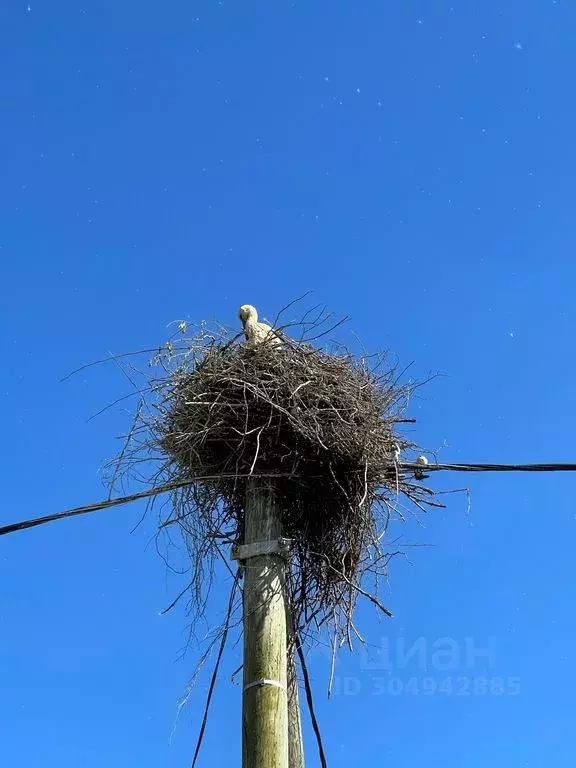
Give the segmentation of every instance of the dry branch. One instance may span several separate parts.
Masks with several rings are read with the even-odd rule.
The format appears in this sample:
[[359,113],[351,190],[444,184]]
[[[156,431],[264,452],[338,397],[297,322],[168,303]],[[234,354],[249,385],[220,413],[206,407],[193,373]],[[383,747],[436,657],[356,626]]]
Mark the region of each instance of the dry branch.
[[215,559],[233,531],[238,543],[242,543],[247,482],[255,476],[273,478],[282,513],[283,535],[292,541],[291,563],[287,578],[290,606],[298,631],[308,637],[312,616],[315,626],[331,623],[339,642],[354,633],[352,619],[358,596],[366,596],[386,611],[364,582],[385,576],[388,561],[381,549],[388,520],[404,499],[418,510],[434,505],[431,492],[414,481],[414,471],[402,462],[417,460],[416,446],[400,434],[410,396],[417,384],[401,385],[398,372],[385,356],[355,356],[339,346],[321,349],[311,343],[340,324],[325,312],[316,309],[299,322],[280,325],[300,341],[288,340],[280,347],[265,344],[249,348],[240,342],[237,334],[220,327],[185,328],[193,333],[169,342],[153,360],[162,375],[148,378],[140,390],[150,392],[146,408],[140,407],[112,474],[114,478],[136,472],[142,481],[142,466],[155,467],[148,481],[152,486],[174,483],[168,513],[160,522],[161,529],[175,526],[182,532],[191,556],[192,603],[196,617],[203,613]]

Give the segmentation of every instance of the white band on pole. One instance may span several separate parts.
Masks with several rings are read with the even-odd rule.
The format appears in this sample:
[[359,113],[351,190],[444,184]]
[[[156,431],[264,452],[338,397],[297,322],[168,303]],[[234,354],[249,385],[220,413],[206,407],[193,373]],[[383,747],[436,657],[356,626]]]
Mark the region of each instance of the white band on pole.
[[245,691],[250,688],[262,685],[271,685],[279,688],[285,691],[285,686],[281,683],[275,680],[267,679],[262,678],[255,681],[249,683],[245,685],[243,690]]

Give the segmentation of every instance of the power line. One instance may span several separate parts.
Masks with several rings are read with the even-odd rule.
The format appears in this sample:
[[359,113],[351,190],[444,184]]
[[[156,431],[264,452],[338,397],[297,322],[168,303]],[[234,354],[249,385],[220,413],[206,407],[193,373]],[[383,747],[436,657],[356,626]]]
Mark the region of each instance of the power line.
[[152,489],[127,496],[110,499],[56,513],[41,517],[15,523],[0,527],[0,535],[4,535],[18,531],[34,527],[56,520],[80,515],[109,508],[126,504],[136,500],[153,496],[164,492],[168,492],[189,483],[172,483]]
[[531,464],[429,464],[427,465],[403,463],[399,466],[404,469],[428,472],[431,471],[444,471],[442,470],[465,472],[480,472],[484,471],[495,472],[512,472],[510,471],[537,472],[576,471],[576,463],[553,463]]
[[[148,498],[192,485],[198,482],[237,477],[233,474],[221,474],[213,476],[203,475],[188,480],[174,481],[140,492],[126,496],[103,500],[95,503],[74,508],[44,516],[14,523],[0,527],[0,536],[41,525],[55,520],[77,516],[117,506],[124,505],[143,498]],[[276,474],[260,474],[259,477],[269,478],[283,476]]]
[[[85,514],[127,504],[140,499],[148,498],[182,488],[202,481],[222,479],[223,475],[215,476],[200,476],[190,480],[170,482],[147,490],[126,496],[109,499],[40,517],[5,525],[0,527],[0,536],[35,527],[57,520]],[[509,464],[465,463],[435,464],[424,465],[413,463],[401,463],[398,468],[412,472],[425,473],[437,471],[478,472],[543,472],[576,471],[576,463]],[[294,477],[294,475],[270,473],[258,477]]]

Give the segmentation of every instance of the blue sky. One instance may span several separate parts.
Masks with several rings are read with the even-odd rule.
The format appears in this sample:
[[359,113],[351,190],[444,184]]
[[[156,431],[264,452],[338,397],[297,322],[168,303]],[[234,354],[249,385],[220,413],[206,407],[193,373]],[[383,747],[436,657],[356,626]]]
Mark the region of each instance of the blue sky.
[[[43,514],[104,497],[100,467],[116,450],[129,413],[119,407],[88,423],[91,414],[130,389],[114,364],[89,369],[64,383],[58,381],[73,368],[111,353],[153,347],[165,341],[173,320],[216,318],[233,325],[239,304],[254,303],[268,316],[308,289],[331,309],[352,318],[344,340],[356,332],[370,349],[390,348],[416,377],[442,373],[412,404],[417,439],[448,461],[574,461],[573,355],[575,254],[574,201],[576,111],[571,97],[576,7],[565,0],[350,2],[81,2],[3,2],[0,12],[1,103],[0,256],[2,283],[0,341],[3,351],[3,523]],[[572,477],[557,475],[441,476],[440,487],[471,487],[470,515],[463,495],[448,497],[448,508],[394,531],[408,543],[429,544],[393,566],[387,602],[396,617],[384,623],[362,608],[358,625],[371,644],[370,656],[343,654],[336,670],[337,694],[327,702],[328,660],[318,651],[309,658],[330,767],[358,764],[456,768],[573,766],[575,640],[571,568],[576,530]],[[0,544],[0,647],[2,658],[0,762],[13,767],[189,766],[204,701],[205,677],[173,726],[198,652],[178,658],[188,634],[184,609],[158,616],[183,585],[167,572],[150,542],[155,529],[152,517],[132,533],[144,506],[133,505],[5,537]],[[240,692],[228,680],[238,661],[238,647],[229,648],[205,741],[204,766],[239,761]],[[462,655],[448,671],[440,669],[434,645],[447,636]],[[215,588],[205,631],[223,615],[227,583]],[[384,643],[389,643],[392,669],[373,669]],[[318,764],[305,712],[308,765]],[[491,655],[465,658],[468,641]],[[415,645],[422,654],[404,663],[401,650]]]

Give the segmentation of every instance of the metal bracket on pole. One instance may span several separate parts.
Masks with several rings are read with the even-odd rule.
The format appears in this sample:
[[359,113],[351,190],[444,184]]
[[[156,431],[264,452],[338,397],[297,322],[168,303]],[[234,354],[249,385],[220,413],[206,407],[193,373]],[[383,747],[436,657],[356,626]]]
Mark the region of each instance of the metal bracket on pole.
[[276,540],[263,541],[246,544],[233,544],[231,551],[231,559],[242,562],[252,558],[264,555],[277,554],[285,557],[289,556],[291,544],[291,539],[280,538]]

